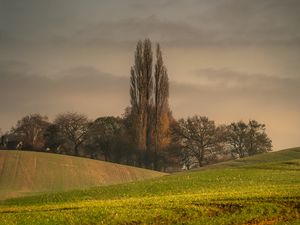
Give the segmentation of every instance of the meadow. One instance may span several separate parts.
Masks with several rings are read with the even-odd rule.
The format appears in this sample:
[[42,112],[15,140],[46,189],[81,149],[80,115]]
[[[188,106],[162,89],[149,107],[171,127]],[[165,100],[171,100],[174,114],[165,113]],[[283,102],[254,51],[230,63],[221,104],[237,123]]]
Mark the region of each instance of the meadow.
[[7,199],[0,202],[0,224],[7,224],[300,224],[300,148],[295,148],[255,156],[210,166],[200,169],[186,172],[182,172],[155,178],[123,184],[89,188],[89,189],[50,193],[45,193],[41,195]]

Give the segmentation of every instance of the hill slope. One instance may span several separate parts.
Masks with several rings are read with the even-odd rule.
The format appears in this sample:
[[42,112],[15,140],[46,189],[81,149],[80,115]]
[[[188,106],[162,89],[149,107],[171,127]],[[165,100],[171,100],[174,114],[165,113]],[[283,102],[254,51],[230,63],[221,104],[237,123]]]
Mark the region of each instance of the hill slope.
[[18,199],[10,199],[0,203],[0,220],[7,224],[206,224],[300,224],[300,147],[277,152],[264,154],[225,163],[203,169],[174,174],[154,179],[124,184],[99,187],[83,190],[45,194],[40,196],[27,197]]
[[95,160],[77,157],[38,152],[16,151],[0,151],[0,199],[19,196],[41,192],[52,191],[58,191],[74,189],[80,189],[95,186],[122,183],[165,175],[163,173],[127,166]]

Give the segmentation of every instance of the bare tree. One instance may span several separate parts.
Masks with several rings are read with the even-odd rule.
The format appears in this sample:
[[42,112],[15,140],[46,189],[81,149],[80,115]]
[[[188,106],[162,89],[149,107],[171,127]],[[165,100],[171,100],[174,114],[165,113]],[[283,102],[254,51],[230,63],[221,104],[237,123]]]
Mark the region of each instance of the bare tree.
[[59,114],[54,121],[54,123],[58,128],[60,132],[64,137],[67,140],[72,143],[73,147],[74,155],[78,155],[79,148],[82,144],[87,138],[88,134],[88,130],[90,123],[86,115],[77,113],[75,112],[69,112],[67,113]]
[[16,126],[12,128],[12,133],[18,137],[18,139],[22,141],[24,145],[24,147],[35,149],[41,149],[44,145],[45,140],[44,139],[44,133],[47,128],[49,124],[47,116],[42,116],[39,114],[31,114],[24,117],[17,122]]
[[261,124],[259,123],[255,120],[250,120],[248,124],[248,128],[249,130],[246,144],[247,146],[248,155],[252,155],[260,153],[267,152],[272,150],[272,143],[271,139],[267,136],[266,131],[265,133],[266,128],[265,124]]
[[224,140],[224,136],[219,133],[223,130],[217,128],[214,121],[210,120],[206,117],[193,116],[186,119],[180,119],[174,129],[173,134],[176,138],[180,140],[183,150],[189,153],[191,157],[195,157],[198,161],[199,166],[202,167],[206,156],[211,154],[214,150],[218,148],[220,143]]
[[246,140],[247,138],[248,128],[247,124],[242,121],[240,121],[236,123],[231,123],[228,127],[228,142],[231,147],[231,152],[234,158],[234,154],[236,154],[241,158],[245,157],[245,155],[247,152]]
[[241,158],[252,155],[264,152],[272,151],[272,142],[265,132],[266,128],[265,124],[261,124],[254,120],[250,120],[247,125],[245,122],[241,121],[232,124],[228,126],[228,142],[230,145],[232,153],[237,155]]

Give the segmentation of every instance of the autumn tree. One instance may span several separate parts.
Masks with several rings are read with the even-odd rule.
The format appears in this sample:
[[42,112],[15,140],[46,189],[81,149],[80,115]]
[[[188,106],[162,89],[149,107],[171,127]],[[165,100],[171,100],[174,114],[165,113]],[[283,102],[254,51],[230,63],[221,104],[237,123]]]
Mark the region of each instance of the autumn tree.
[[153,108],[154,118],[154,140],[155,144],[154,149],[154,169],[158,169],[158,154],[159,148],[165,144],[164,141],[167,138],[170,125],[170,118],[171,118],[168,101],[169,93],[169,82],[168,77],[167,70],[163,62],[162,54],[159,43],[157,44],[156,55],[156,60],[154,76],[154,104]]
[[25,116],[17,122],[16,127],[15,125],[12,129],[12,133],[18,137],[18,139],[22,141],[24,145],[24,147],[31,149],[36,149],[34,150],[40,149],[44,147],[45,140],[44,139],[44,133],[47,128],[49,124],[47,116],[43,116],[39,114],[31,114],[26,116]]
[[77,113],[75,112],[70,112],[66,113],[60,114],[55,118],[54,123],[58,128],[60,133],[62,134],[65,139],[73,145],[73,150],[75,155],[78,155],[79,151],[79,148],[87,138],[88,136],[88,129],[90,125],[90,121],[88,119],[86,115]]

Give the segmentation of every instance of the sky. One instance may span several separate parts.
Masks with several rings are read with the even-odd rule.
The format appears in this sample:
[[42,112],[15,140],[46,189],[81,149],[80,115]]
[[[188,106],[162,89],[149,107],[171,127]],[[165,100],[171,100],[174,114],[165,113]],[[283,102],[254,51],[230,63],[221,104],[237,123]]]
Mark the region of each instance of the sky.
[[59,113],[73,111],[87,114],[91,119],[106,115],[121,116],[129,104],[129,86],[130,68],[133,64],[133,57],[137,41],[150,38],[154,44],[160,42],[170,81],[170,106],[175,118],[179,118],[197,115],[207,116],[218,124],[229,124],[236,121],[254,119],[266,125],[268,135],[273,141],[274,150],[300,146],[300,100],[300,0],[294,0],[159,0],[155,1],[141,0],[23,0],[0,0],[0,127],[3,132],[8,131],[17,121],[27,114],[36,113],[49,116],[50,121]]

